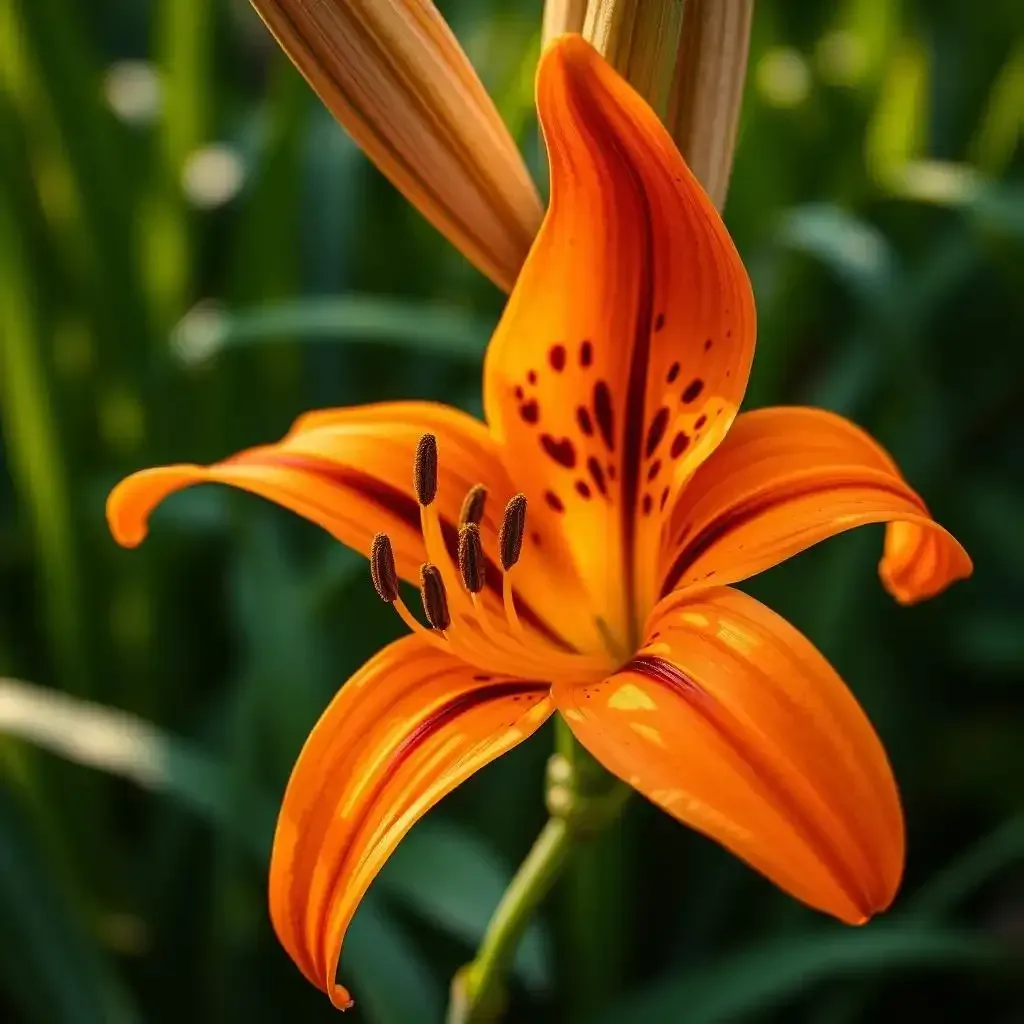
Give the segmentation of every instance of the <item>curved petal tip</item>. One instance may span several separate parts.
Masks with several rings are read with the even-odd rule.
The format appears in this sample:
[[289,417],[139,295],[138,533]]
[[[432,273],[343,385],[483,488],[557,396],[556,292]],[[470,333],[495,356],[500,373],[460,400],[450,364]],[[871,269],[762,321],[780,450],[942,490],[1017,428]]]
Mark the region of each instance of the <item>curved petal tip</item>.
[[328,985],[328,992],[333,1006],[337,1009],[343,1011],[350,1009],[354,1005],[354,1001],[349,992],[344,986],[336,983],[332,983]]
[[199,465],[180,464],[143,470],[131,475],[118,483],[109,494],[106,504],[106,517],[113,537],[122,547],[133,548],[139,546],[146,538],[148,531],[148,518],[153,509],[169,495],[175,491],[204,480],[207,471]]
[[566,33],[556,37],[545,46],[539,65],[539,73],[544,74],[549,67],[554,65],[579,69],[595,63],[604,63],[603,59],[589,42],[579,33]]
[[900,604],[911,605],[938,595],[955,581],[970,577],[973,571],[973,562],[963,547],[944,531],[926,528],[915,522],[892,522],[887,526],[884,553],[879,565],[879,574],[884,587]]

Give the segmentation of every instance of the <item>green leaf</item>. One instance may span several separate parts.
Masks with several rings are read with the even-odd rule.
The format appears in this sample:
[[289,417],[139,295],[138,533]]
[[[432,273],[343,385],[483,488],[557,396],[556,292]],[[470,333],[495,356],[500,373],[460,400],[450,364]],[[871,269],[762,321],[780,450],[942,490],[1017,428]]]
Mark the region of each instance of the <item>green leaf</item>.
[[1024,815],[1018,815],[1005,822],[961,856],[931,877],[908,904],[907,913],[917,918],[940,919],[992,878],[1019,861],[1024,861]]
[[405,932],[370,893],[362,902],[350,926],[342,956],[339,979],[349,988],[364,1016],[376,1024],[432,1024],[443,1019],[444,994]]
[[6,795],[0,796],[0,921],[0,975],[4,980],[4,989],[20,1001],[26,1019],[46,1024],[140,1024],[143,1019],[109,959],[77,920],[63,893],[57,891],[45,852],[30,839],[28,827]]
[[186,808],[223,829],[244,824],[245,830],[239,837],[254,856],[265,861],[268,856],[274,809],[266,797],[257,798],[253,807],[237,808],[229,800],[224,769],[190,742],[171,737],[137,716],[66,696],[58,692],[11,679],[0,679],[0,733],[23,739],[68,760],[129,779],[144,788],[166,793]]
[[806,991],[810,986],[832,979],[911,969],[974,969],[994,963],[1000,955],[998,948],[985,938],[968,932],[939,930],[912,925],[876,925],[866,929],[807,934],[747,950],[679,974],[618,1005],[596,1019],[597,1023],[627,1020],[632,1024],[662,1024],[666,1021],[684,1019],[687,1024],[713,1024],[735,1020],[752,1012],[765,1013]]
[[289,338],[299,341],[372,345],[386,343],[412,352],[475,361],[480,359],[494,325],[454,308],[389,298],[350,295],[341,297],[292,301],[232,312],[213,306],[198,306],[179,323],[171,343],[182,363],[201,364],[228,348]]
[[[238,806],[240,794],[221,765],[185,741],[174,739],[133,715],[95,705],[14,680],[0,678],[0,732],[25,739],[70,760],[127,778],[148,789],[163,792],[225,832],[234,835],[260,864],[267,863],[272,832],[273,806],[268,799],[247,789],[247,807]],[[365,1001],[371,1019],[379,1024],[412,1024],[440,1020],[443,997],[409,938],[372,894],[361,905],[345,942],[345,962],[351,978],[358,983],[357,997]],[[5,862],[13,855],[3,847],[5,836],[0,818],[0,900],[25,895],[28,911],[42,911],[46,906]],[[129,1024],[136,1016],[111,1013],[85,1017],[72,1015],[56,1019],[74,1024]],[[78,983],[75,979],[69,998],[75,997]],[[47,927],[40,932],[47,939]]]
[[900,272],[895,254],[885,237],[871,225],[834,205],[822,203],[796,207],[786,212],[777,229],[777,241],[795,250],[815,258],[828,268],[871,308],[887,304]]
[[[397,899],[439,927],[475,948],[479,944],[492,914],[512,877],[512,872],[485,842],[456,824],[429,816],[417,825],[405,838],[385,866],[379,878],[379,890]],[[524,983],[535,989],[543,989],[551,984],[550,969],[551,955],[549,938],[538,922],[534,922],[526,931],[517,953],[515,968]]]

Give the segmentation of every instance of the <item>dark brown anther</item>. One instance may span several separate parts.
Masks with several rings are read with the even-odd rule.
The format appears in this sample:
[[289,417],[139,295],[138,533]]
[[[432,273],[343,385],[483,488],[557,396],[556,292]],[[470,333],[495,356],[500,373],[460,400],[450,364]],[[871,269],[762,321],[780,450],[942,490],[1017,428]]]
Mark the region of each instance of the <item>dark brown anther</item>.
[[479,528],[475,523],[467,523],[459,530],[458,561],[460,573],[465,587],[469,593],[476,594],[483,590],[485,583],[485,564]]
[[420,574],[421,580],[421,597],[425,615],[431,627],[439,631],[447,629],[451,622],[446,592],[440,570],[430,563],[426,563],[421,566]]
[[519,560],[521,553],[526,524],[527,498],[521,493],[514,496],[509,502],[505,510],[499,533],[499,549],[501,564],[504,571],[509,571]]
[[371,578],[374,588],[383,601],[390,604],[396,600],[399,594],[399,583],[392,546],[389,537],[384,533],[377,533],[373,538],[370,555],[370,568]]
[[470,489],[463,502],[459,518],[459,526],[461,527],[469,523],[479,526],[484,512],[488,492],[486,487],[482,484],[477,484]]
[[429,433],[421,436],[417,445],[414,464],[414,483],[417,499],[421,506],[428,506],[434,501],[437,492],[438,470],[438,458],[436,437]]

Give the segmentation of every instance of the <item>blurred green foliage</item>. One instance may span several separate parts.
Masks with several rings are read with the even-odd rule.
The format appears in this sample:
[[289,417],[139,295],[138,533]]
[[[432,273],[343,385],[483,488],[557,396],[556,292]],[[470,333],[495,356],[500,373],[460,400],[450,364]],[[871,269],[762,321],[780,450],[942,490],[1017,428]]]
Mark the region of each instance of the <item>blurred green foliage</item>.
[[[303,738],[336,687],[399,625],[371,595],[364,564],[311,527],[254,499],[204,488],[169,501],[141,550],[119,551],[104,529],[104,494],[122,473],[157,462],[208,460],[279,436],[303,409],[395,397],[437,397],[478,412],[480,357],[503,300],[384,183],[314,100],[243,0],[0,0],[0,674],[37,684],[0,683],[0,1019],[44,1023],[332,1020],[329,1003],[306,983],[275,942],[265,912],[266,864],[276,802]],[[752,589],[809,634],[851,684],[884,738],[902,788],[910,834],[906,885],[891,914],[854,931],[807,912],[718,849],[636,800],[613,835],[602,920],[618,922],[597,976],[566,937],[557,891],[520,951],[511,1019],[658,1021],[799,1020],[836,1024],[918,1015],[933,1021],[1024,1021],[1024,149],[1024,9],[1017,0],[851,0],[801,5],[759,0],[740,144],[727,219],[754,279],[761,331],[748,405],[802,401],[843,411],[877,435],[976,560],[976,577],[923,607],[896,609],[874,579],[879,533],[844,536],[752,582]],[[477,776],[416,829],[373,887],[345,946],[342,976],[358,997],[353,1019],[390,1024],[442,1020],[448,977],[470,954],[507,880],[542,822],[541,775],[552,738],[545,732]],[[540,24],[538,0],[452,0],[442,5],[542,180],[531,91]]]

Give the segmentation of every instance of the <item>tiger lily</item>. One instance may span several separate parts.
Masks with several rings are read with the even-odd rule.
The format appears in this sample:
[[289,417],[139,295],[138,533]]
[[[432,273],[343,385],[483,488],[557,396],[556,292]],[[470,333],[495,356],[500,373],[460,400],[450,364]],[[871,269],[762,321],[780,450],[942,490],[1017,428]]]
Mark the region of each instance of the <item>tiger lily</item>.
[[[867,523],[888,523],[879,575],[901,604],[933,596],[972,570],[967,553],[933,518],[886,452],[860,429],[837,415],[810,408],[769,408],[738,415],[755,346],[755,306],[747,274],[722,221],[651,109],[580,37],[569,35],[547,48],[537,75],[537,105],[550,159],[551,202],[486,355],[483,377],[485,423],[439,403],[400,402],[307,413],[279,443],[253,448],[212,466],[180,465],[143,470],[120,483],[108,498],[108,521],[118,542],[131,547],[144,540],[149,512],[170,493],[202,481],[233,485],[282,504],[371,557],[372,582],[412,631],[379,652],[340,689],[309,736],[283,797],[270,868],[270,908],[277,935],[306,976],[342,1008],[351,1000],[334,975],[344,934],[364,893],[406,831],[457,784],[534,733],[556,710],[597,761],[677,819],[715,839],[799,900],[854,925],[890,905],[902,874],[905,835],[897,790],[882,745],[857,702],[825,659],[792,625],[732,586],[839,532]],[[420,585],[427,624],[414,617],[399,594],[399,578]]]

